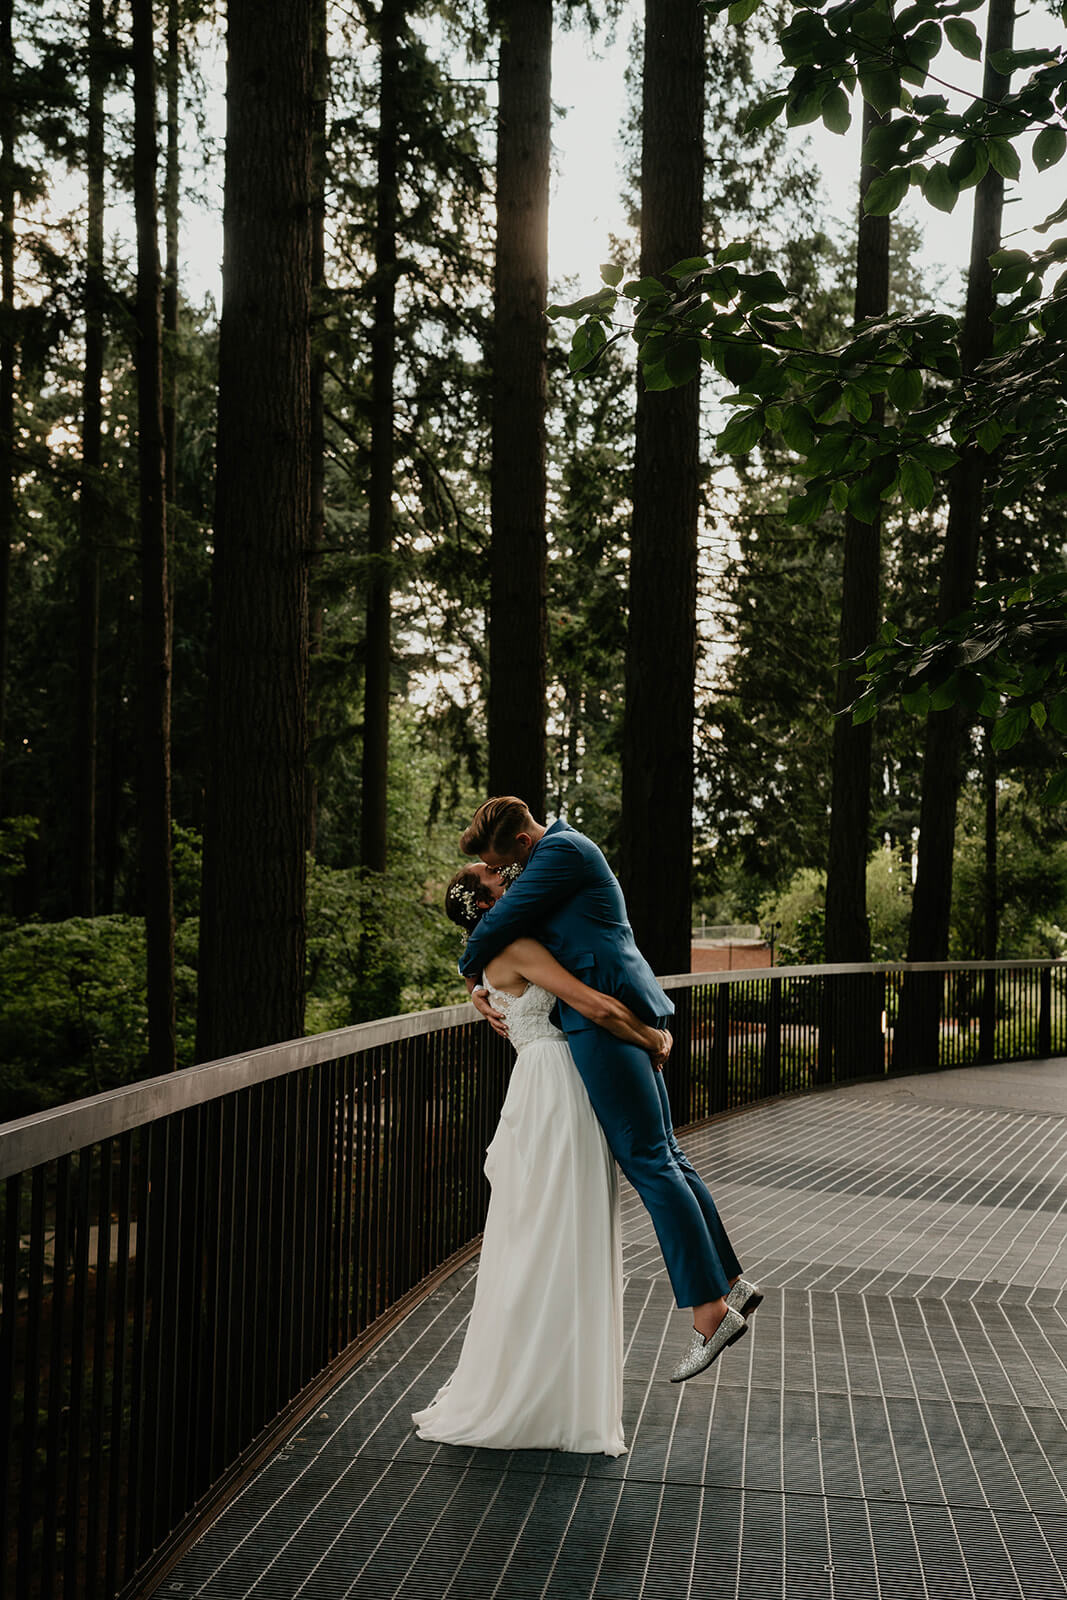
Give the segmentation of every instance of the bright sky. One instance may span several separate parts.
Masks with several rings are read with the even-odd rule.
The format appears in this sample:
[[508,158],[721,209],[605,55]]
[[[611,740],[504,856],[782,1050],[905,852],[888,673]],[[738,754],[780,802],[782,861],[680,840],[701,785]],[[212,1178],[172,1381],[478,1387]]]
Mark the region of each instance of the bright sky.
[[[599,283],[599,264],[610,257],[609,236],[623,231],[624,211],[621,197],[623,158],[618,135],[625,113],[625,70],[631,36],[643,10],[642,0],[629,0],[611,41],[602,36],[591,44],[584,29],[557,32],[553,60],[553,99],[560,111],[553,129],[554,165],[550,220],[550,272],[554,281],[572,277],[588,293]],[[845,136],[829,134],[818,123],[793,133],[798,142],[808,140],[823,172],[828,217],[847,218],[854,207],[858,162],[860,105],[855,97],[853,129]],[[196,301],[209,292],[219,301],[221,246],[221,175],[206,187],[211,207],[187,211],[185,220],[188,256],[187,293]],[[903,207],[923,228],[925,258],[934,266],[964,269],[969,251],[970,197],[966,191],[950,216],[936,211],[913,194]],[[1013,233],[1040,220],[1063,200],[1063,165],[1038,178],[1025,154],[1023,183],[1010,187],[1004,232]],[[1042,8],[1023,13],[1017,24],[1017,47],[1062,38],[1062,26]],[[934,62],[935,71],[951,84],[976,87],[977,66],[946,46]],[[223,105],[221,95],[209,110],[215,136],[221,141]],[[950,293],[959,286],[956,274],[950,271],[947,286]],[[984,27],[983,13],[973,14],[980,34]]]
[[[630,36],[643,11],[641,0],[629,0],[613,44],[590,43],[583,30],[557,33],[553,58],[553,100],[566,113],[554,126],[555,166],[550,222],[550,271],[553,278],[575,275],[587,293],[597,286],[599,264],[607,259],[609,236],[622,230],[624,213],[619,196],[623,159],[617,136],[625,111],[624,77]],[[793,131],[798,144],[808,141],[822,170],[828,215],[846,220],[856,204],[861,102],[853,96],[853,126],[846,135],[832,135],[818,123]],[[952,214],[938,212],[913,192],[900,211],[919,223],[924,233],[924,255],[932,265],[965,268],[969,254],[971,191],[965,191]],[[1063,201],[1064,164],[1039,177],[1024,154],[1022,184],[1010,187],[1004,222],[1006,235],[1037,223]],[[1017,49],[1063,39],[1063,25],[1040,6],[1021,14],[1016,23]],[[981,87],[981,68],[946,45],[933,62],[933,72],[950,84],[975,91]],[[980,35],[984,35],[984,12],[974,12],[973,19]],[[1040,243],[1040,235],[1015,241],[1025,247]],[[946,287],[951,293],[959,284],[951,272]]]

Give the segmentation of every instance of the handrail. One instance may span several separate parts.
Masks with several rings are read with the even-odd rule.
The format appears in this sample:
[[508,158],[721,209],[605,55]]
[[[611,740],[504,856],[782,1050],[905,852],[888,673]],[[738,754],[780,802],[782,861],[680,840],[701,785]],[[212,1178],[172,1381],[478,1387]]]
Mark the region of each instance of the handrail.
[[[155,1120],[206,1103],[241,1089],[330,1061],[479,1020],[479,1014],[471,1004],[466,1003],[361,1023],[204,1063],[60,1105],[0,1125],[0,1180],[105,1138],[114,1137]],[[896,962],[792,966],[667,975],[658,981],[668,991],[746,983],[756,979],[776,981],[809,977],[819,979],[865,973],[876,975],[934,972],[971,972],[1067,968],[1067,960],[1029,958],[1017,960],[926,963]]]

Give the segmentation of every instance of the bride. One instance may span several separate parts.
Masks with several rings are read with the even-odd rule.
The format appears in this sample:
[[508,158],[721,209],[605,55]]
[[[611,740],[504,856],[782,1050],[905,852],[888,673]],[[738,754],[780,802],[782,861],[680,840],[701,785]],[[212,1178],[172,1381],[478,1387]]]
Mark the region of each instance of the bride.
[[[626,1451],[622,1423],[622,1274],[616,1167],[562,1032],[549,1019],[557,997],[618,1037],[647,1050],[659,1067],[670,1052],[671,1035],[641,1022],[625,1005],[572,977],[537,941],[522,937],[492,959],[483,977],[495,1007],[506,1014],[509,1038],[518,1051],[501,1116],[484,1162],[491,1192],[472,1310],[457,1367],[429,1405],[412,1415],[419,1437],[448,1443],[508,1449],[547,1448],[618,1456]],[[446,912],[468,932],[504,890],[497,872],[479,863],[462,869],[446,891]]]

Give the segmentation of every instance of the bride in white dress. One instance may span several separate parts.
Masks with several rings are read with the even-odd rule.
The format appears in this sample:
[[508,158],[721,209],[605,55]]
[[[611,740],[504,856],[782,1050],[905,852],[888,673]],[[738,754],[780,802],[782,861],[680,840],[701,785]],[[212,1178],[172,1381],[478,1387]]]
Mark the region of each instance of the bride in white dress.
[[[521,939],[493,959],[484,975],[493,1005],[506,1015],[509,1038],[518,1052],[498,1126],[486,1154],[485,1171],[492,1188],[472,1309],[456,1370],[427,1407],[412,1416],[420,1438],[503,1449],[547,1448],[618,1456],[626,1451],[622,1422],[622,1279],[616,1167],[563,1034],[548,1018],[557,997],[661,1061],[670,1049],[670,1035],[644,1024],[620,1002],[582,984],[534,940]],[[499,879],[481,864],[464,870],[450,886],[447,910],[468,928],[501,891]],[[457,882],[466,885],[459,900],[452,894]]]

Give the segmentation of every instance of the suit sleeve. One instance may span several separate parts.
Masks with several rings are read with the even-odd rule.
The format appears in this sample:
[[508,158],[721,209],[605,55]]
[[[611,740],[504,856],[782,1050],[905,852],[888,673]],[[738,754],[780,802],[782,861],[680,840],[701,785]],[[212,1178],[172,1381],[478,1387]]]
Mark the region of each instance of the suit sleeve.
[[566,837],[541,842],[524,871],[492,909],[484,914],[468,939],[460,964],[460,971],[466,976],[479,976],[488,962],[516,938],[533,934],[549,912],[572,897],[586,882],[586,865],[580,850]]

